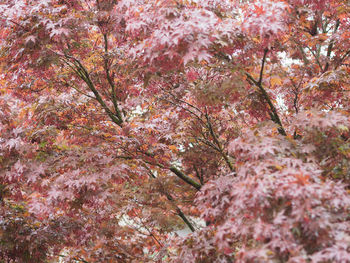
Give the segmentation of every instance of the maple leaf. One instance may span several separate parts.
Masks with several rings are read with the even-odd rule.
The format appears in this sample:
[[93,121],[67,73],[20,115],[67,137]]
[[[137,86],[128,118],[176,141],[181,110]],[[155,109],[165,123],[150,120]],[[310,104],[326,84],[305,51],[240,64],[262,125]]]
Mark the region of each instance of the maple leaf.
[[55,28],[51,30],[50,37],[56,37],[54,36],[61,37],[63,35],[68,37],[69,35],[69,30],[65,28]]
[[31,44],[29,43],[35,44],[37,40],[35,36],[29,36],[25,39],[25,43],[27,44]]

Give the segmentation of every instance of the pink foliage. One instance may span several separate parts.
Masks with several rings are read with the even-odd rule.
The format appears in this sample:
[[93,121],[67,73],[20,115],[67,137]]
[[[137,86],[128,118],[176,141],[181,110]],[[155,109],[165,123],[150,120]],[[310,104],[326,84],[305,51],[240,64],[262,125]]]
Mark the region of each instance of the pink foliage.
[[[207,222],[208,226],[199,232],[178,241],[181,258],[189,258],[193,257],[199,262],[201,258],[215,258],[214,262],[269,262],[277,260],[284,262],[321,262],[325,261],[338,262],[345,262],[349,259],[350,239],[350,222],[348,217],[350,210],[350,198],[345,184],[335,182],[322,178],[321,174],[322,170],[316,162],[302,158],[295,158],[299,153],[305,156],[304,146],[285,141],[282,137],[268,137],[256,132],[250,132],[231,143],[230,150],[236,157],[237,166],[236,173],[229,174],[212,181],[205,185],[198,194],[196,201],[202,217]],[[316,125],[321,128],[332,127],[334,123],[328,121],[327,125]],[[340,116],[332,119],[335,122],[344,117]],[[308,121],[318,121],[312,117]]]

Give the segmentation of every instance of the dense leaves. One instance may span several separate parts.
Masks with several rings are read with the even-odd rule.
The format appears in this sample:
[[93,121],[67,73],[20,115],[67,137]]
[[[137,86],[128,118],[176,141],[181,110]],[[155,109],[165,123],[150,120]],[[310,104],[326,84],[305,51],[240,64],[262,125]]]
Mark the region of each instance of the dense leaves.
[[0,8],[0,168],[0,261],[9,262],[191,262],[348,262],[350,255],[350,203],[349,190],[350,176],[349,107],[350,7],[348,1],[284,0],[238,1],[126,0],[72,1],[50,0],[41,1],[1,0]]

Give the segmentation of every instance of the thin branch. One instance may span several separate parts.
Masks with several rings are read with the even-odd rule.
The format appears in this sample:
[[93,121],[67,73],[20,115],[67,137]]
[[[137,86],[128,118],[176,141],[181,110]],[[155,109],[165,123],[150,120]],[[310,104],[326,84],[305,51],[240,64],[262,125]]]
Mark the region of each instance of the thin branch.
[[202,114],[204,113],[196,106],[192,104],[178,98],[173,94],[171,92],[167,91],[164,88],[163,91],[167,92],[169,94],[175,99],[180,102],[185,104],[195,109]]
[[108,38],[107,34],[103,34],[104,41],[105,45],[104,50],[105,48],[104,61],[104,66],[106,74],[107,80],[111,88],[111,97],[112,101],[116,114],[121,121],[122,122],[123,122],[123,118],[120,110],[118,104],[116,94],[116,90],[113,78],[111,76],[110,72],[110,68],[108,64],[109,63],[108,58]]
[[336,69],[340,66],[341,66],[344,61],[350,54],[350,50],[349,50],[340,58],[339,62],[338,62],[336,67],[334,68]]
[[[169,170],[179,177],[182,180],[188,184],[192,186],[198,190],[200,190],[200,189],[202,185],[194,180],[190,177],[186,175],[177,168],[174,166],[169,167],[169,168],[161,164],[157,163],[153,163],[149,161],[145,160],[143,160],[145,163],[156,166],[160,168]],[[141,152],[144,154],[145,154],[149,156],[147,153]]]
[[293,90],[294,96],[293,102],[293,106],[297,114],[298,114],[299,111],[298,106],[299,94],[300,88],[303,82],[305,72],[304,74],[303,72],[302,78],[300,80],[298,85],[297,86],[293,79],[294,78],[290,78],[290,80],[292,84],[295,89]]
[[319,60],[319,58],[317,54],[309,47],[307,45],[307,49],[309,49],[309,50],[315,59],[317,64],[319,67],[322,72],[323,70],[323,68]]
[[263,73],[265,64],[268,51],[267,47],[266,49],[265,47],[262,61],[262,63],[260,71],[259,79],[257,83],[259,84],[257,85],[261,85],[262,83],[263,77]]
[[28,31],[26,32],[30,31],[29,29],[15,21],[11,19],[9,19],[6,17],[0,17],[0,19],[4,19],[4,20],[9,22],[20,27],[26,31]]
[[185,101],[178,98],[170,92],[166,91],[169,94],[177,101],[185,104],[200,112],[201,114],[206,116],[207,123],[205,123],[202,119],[202,118],[192,111],[187,108],[183,107],[182,105],[178,105],[168,100],[164,99],[165,100],[172,104],[176,106],[178,106],[189,112],[193,115],[206,127],[207,127],[214,141],[217,146],[216,146],[208,141],[202,140],[198,138],[200,140],[207,145],[213,148],[220,153],[229,167],[230,171],[234,171],[233,165],[232,164],[228,157],[225,153],[221,144],[216,136],[207,113],[205,114],[197,107]]
[[65,85],[70,87],[77,91],[78,93],[83,95],[92,99],[95,99],[95,97],[89,95],[77,88],[74,84],[70,84],[66,81],[61,80],[61,82]]
[[309,61],[303,48],[300,44],[301,43],[297,43],[298,45],[298,47],[302,55],[302,58],[305,66],[308,66],[310,62]]
[[283,126],[278,114],[277,110],[273,104],[268,94],[264,88],[262,84],[262,75],[267,53],[265,48],[264,55],[262,61],[262,65],[261,67],[259,81],[256,81],[247,71],[245,74],[247,77],[249,82],[254,84],[258,87],[269,107],[271,112],[269,112],[272,121],[279,125],[279,126],[278,130],[281,135],[286,136],[287,134]]
[[232,173],[235,170],[231,162],[228,157],[224,151],[224,150],[217,136],[214,131],[213,127],[211,123],[210,118],[207,112],[206,111],[206,116],[205,114],[207,121],[207,127],[213,139],[219,150],[220,155],[221,154],[229,168]]
[[68,59],[72,59],[73,61],[68,62],[67,60],[66,63],[83,81],[84,81],[92,92],[94,93],[95,97],[95,98],[100,104],[107,114],[111,119],[111,120],[119,126],[122,127],[123,120],[121,119],[111,111],[102,98],[91,80],[88,72],[86,69],[78,59],[67,54],[65,54],[65,58]]
[[[176,212],[178,215],[190,229],[193,233],[195,230],[195,229],[191,222],[189,220],[185,215],[181,209],[175,204],[175,201],[171,195],[162,187],[163,192],[167,198],[172,204],[175,208]],[[145,165],[144,167],[147,169],[151,178],[155,179],[156,177],[153,173],[150,168]]]
[[[331,55],[335,40],[333,38],[328,46],[327,51],[327,52],[326,56],[327,60],[326,64],[324,68],[323,72],[326,72],[327,71],[329,67],[329,63],[330,55]],[[335,34],[337,31],[340,25],[340,21],[339,18],[336,22],[336,23],[333,34]]]
[[202,170],[201,172],[198,171],[197,166],[193,165],[193,167],[196,173],[197,178],[199,179],[201,184],[203,185],[204,183]]
[[[173,94],[171,92],[164,89],[162,89],[163,91],[167,93],[175,100],[180,103],[182,103],[187,105],[192,108],[196,110],[202,115],[204,115],[204,113],[196,106],[192,104],[178,98]],[[164,99],[175,106],[180,106],[180,107],[194,115],[205,127],[206,125],[205,123],[199,115],[192,111],[178,104],[172,102],[168,100]]]
[[134,211],[135,215],[139,218],[142,225],[148,232],[149,234],[154,240],[161,248],[164,247],[164,246],[153,233],[142,220],[141,218],[143,218],[139,216],[136,211]]
[[220,149],[214,144],[208,140],[207,139],[203,139],[198,137],[193,136],[193,137],[196,141],[198,143],[200,142],[212,148],[216,151],[220,152]]
[[201,123],[205,125],[205,123],[201,118],[200,116],[199,116],[194,112],[187,108],[186,108],[183,106],[179,104],[176,104],[176,103],[169,100],[165,98],[161,97],[160,98],[160,99],[165,101],[177,107],[181,107],[184,110],[188,112],[197,118]]

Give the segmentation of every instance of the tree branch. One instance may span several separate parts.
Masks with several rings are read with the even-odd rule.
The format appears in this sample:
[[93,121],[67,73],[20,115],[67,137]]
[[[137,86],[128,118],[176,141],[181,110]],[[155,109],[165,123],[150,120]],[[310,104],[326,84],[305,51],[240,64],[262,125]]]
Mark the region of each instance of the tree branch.
[[268,51],[267,47],[266,49],[265,47],[262,61],[262,63],[260,71],[259,79],[257,83],[259,84],[257,85],[261,85],[262,83],[263,77],[263,73],[265,64]]
[[123,120],[121,112],[118,105],[116,94],[116,90],[115,85],[110,73],[110,68],[108,64],[108,38],[107,34],[103,34],[103,35],[105,46],[104,62],[104,66],[106,74],[107,80],[111,88],[111,97],[112,101],[116,114],[120,120],[122,123],[123,121]]
[[229,168],[232,173],[235,170],[231,162],[228,157],[224,151],[224,150],[221,143],[220,142],[217,137],[212,126],[208,113],[205,114],[207,121],[207,128],[208,128],[211,135],[214,141],[217,146],[219,153],[221,154]]
[[[171,195],[162,187],[162,190],[165,195],[169,201],[171,201],[173,206],[174,206],[178,215],[190,229],[193,233],[195,230],[195,229],[191,222],[189,220],[185,215],[183,212],[174,202],[175,201]],[[151,178],[155,179],[156,177],[150,169],[145,164],[145,167],[148,171]]]
[[311,53],[315,59],[317,64],[319,67],[322,72],[323,70],[322,66],[319,60],[319,55],[313,51],[310,47],[307,47],[307,48]]
[[336,69],[340,66],[341,66],[344,61],[350,54],[350,50],[348,50],[340,59],[335,68]]
[[[327,71],[329,67],[329,63],[330,55],[331,55],[334,44],[334,40],[333,38],[328,46],[327,51],[327,52],[326,56],[327,60],[326,64],[323,70],[323,73]],[[335,34],[337,31],[340,25],[340,21],[339,18],[336,22],[333,34]]]
[[192,186],[198,190],[200,190],[200,189],[202,185],[194,180],[188,176],[186,175],[177,168],[174,166],[170,166],[172,167],[168,168],[161,164],[157,163],[153,163],[146,160],[142,160],[146,163],[152,165],[157,166],[163,169],[167,169],[174,173],[177,176],[182,180],[188,184]]
[[64,61],[87,85],[90,90],[94,93],[95,97],[95,98],[100,104],[114,123],[121,127],[122,127],[123,120],[113,113],[106,104],[100,95],[98,91],[91,80],[88,72],[86,69],[79,60],[67,54],[64,54],[65,58],[69,60],[69,59],[73,60],[72,64],[71,65],[68,61]]
[[286,136],[287,134],[283,126],[278,114],[277,110],[273,104],[268,94],[264,88],[262,84],[263,72],[264,67],[267,53],[267,49],[264,50],[264,55],[262,60],[262,64],[260,72],[259,80],[257,81],[248,73],[246,72],[245,74],[249,80],[249,81],[253,83],[258,87],[269,107],[271,112],[269,113],[272,121],[279,125],[279,126],[278,130],[281,135]]
[[186,175],[178,169],[176,167],[172,166],[168,169],[171,171],[181,179],[195,188],[199,191],[201,188],[201,184],[197,182],[188,176]]

